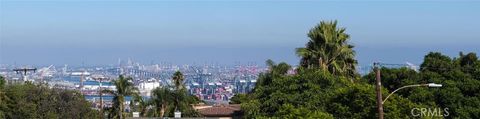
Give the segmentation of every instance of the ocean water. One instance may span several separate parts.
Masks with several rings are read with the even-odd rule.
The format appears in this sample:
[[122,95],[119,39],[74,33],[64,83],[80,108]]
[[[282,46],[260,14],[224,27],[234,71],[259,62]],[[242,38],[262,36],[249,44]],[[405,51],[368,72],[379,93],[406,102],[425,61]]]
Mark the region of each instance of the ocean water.
[[[79,85],[80,83],[80,77],[78,76],[67,76],[60,79],[62,79],[69,82],[76,84],[74,85]],[[88,100],[92,100],[97,99],[95,100],[100,100],[100,96],[98,95],[84,95],[84,97]],[[98,81],[86,80],[85,82],[84,80],[84,85],[99,85],[99,83]],[[110,95],[103,95],[102,98],[106,101],[112,101],[114,96]],[[102,82],[102,85],[105,86],[111,86],[114,85],[110,82]],[[126,96],[125,99],[125,101],[131,101],[132,97],[130,96]],[[145,99],[149,99],[151,97],[144,96],[143,98]]]
[[[67,77],[62,77],[63,80],[74,83],[75,85],[79,85],[80,84],[80,80],[81,80],[79,76],[65,76]],[[98,81],[86,80],[85,82],[84,80],[84,85],[99,85],[99,82]],[[102,85],[105,86],[110,86],[113,84],[110,82],[102,82]]]
[[[100,100],[100,96],[96,96],[95,94],[95,96],[91,95],[85,95],[85,98],[88,100],[94,100],[92,99]],[[114,96],[110,95],[104,95],[102,96],[103,100],[109,101],[113,100]],[[125,99],[125,101],[131,101],[132,97],[130,96],[126,96]],[[150,99],[150,97],[146,96],[141,97],[144,99]]]
[[[88,100],[94,100],[92,99],[100,100],[100,96],[96,96],[95,94],[95,96],[91,95],[85,95],[85,98]],[[109,101],[113,100],[113,97],[115,96],[108,95],[104,95],[102,96],[103,100]],[[125,101],[129,101],[133,98],[130,96],[126,96],[125,99]]]

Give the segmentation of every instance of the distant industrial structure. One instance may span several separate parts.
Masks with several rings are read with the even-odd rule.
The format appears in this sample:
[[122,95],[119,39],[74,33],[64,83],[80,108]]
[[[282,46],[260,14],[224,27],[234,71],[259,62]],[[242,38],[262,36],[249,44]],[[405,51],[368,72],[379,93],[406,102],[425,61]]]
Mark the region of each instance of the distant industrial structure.
[[22,80],[24,81],[28,81],[27,76],[28,78],[27,73],[31,71],[34,72],[38,69],[34,68],[17,68],[12,70],[14,71],[18,74],[22,74]]
[[[184,83],[189,93],[210,104],[224,104],[228,103],[231,97],[238,93],[247,93],[253,89],[258,78],[258,74],[268,69],[254,64],[229,66],[224,66],[208,64],[199,66],[187,65],[173,65],[164,63],[158,64],[143,65],[129,59],[125,61],[119,60],[118,66],[93,66],[71,67],[65,65],[57,71],[54,65],[38,68],[14,68],[17,66],[0,65],[0,75],[6,77],[9,81],[20,82],[28,81],[36,83],[44,83],[51,87],[61,88],[74,90],[78,90],[84,94],[85,98],[95,104],[91,107],[107,107],[111,106],[111,102],[112,96],[99,93],[101,89],[108,89],[115,90],[115,86],[110,82],[122,75],[133,78],[133,83],[139,90],[141,95],[147,98],[151,96],[150,92],[155,88],[165,86],[171,85],[171,81],[172,74],[176,71],[181,71],[184,75],[186,79]],[[98,79],[102,76],[102,80]],[[129,96],[126,100],[130,100]]]

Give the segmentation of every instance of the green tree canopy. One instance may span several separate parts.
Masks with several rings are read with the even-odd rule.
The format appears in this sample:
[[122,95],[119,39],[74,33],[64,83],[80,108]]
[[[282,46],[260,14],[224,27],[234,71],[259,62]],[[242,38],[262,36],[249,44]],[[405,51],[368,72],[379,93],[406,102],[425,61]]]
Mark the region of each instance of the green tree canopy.
[[183,75],[180,71],[176,71],[173,75],[172,79],[174,83],[175,89],[175,90],[179,90],[183,89],[184,85],[184,80],[185,80]]
[[[478,62],[480,62],[474,53],[469,53],[465,55],[461,52],[458,58],[451,58],[438,52],[431,52],[425,56],[424,61],[421,65],[420,72],[416,72],[413,70],[405,68],[381,68],[382,85],[387,88],[390,92],[402,86],[415,84],[436,83],[443,84],[443,88],[413,88],[400,90],[396,94],[409,100],[426,106],[430,108],[434,108],[449,109],[449,115],[445,118],[480,118],[480,94],[480,78],[478,76],[477,72],[480,68]],[[372,72],[364,77],[363,80],[372,84],[376,73]]]
[[173,102],[175,102],[175,92],[171,90],[167,87],[160,87],[155,89],[151,92],[152,94],[152,99],[153,103],[156,108],[156,114],[153,116],[164,117],[166,111],[168,107],[173,105]]
[[300,66],[308,68],[319,68],[328,71],[333,74],[351,77],[356,77],[357,73],[355,68],[357,64],[357,60],[355,58],[355,52],[353,49],[354,46],[348,43],[350,36],[345,32],[347,28],[342,28],[337,26],[337,21],[321,21],[320,24],[311,29],[308,34],[309,40],[305,47],[299,48],[296,49],[296,54],[301,57]]
[[26,83],[24,84],[16,84],[6,85],[3,91],[5,92],[6,98],[4,102],[0,106],[0,118],[15,119],[51,119],[55,118],[68,119],[93,118],[98,118],[98,111],[94,110],[90,108],[91,104],[87,102],[80,92],[76,91],[57,88],[50,88],[44,85],[35,85],[31,83]]
[[115,118],[119,118],[121,119],[125,118],[127,114],[123,111],[125,111],[125,106],[124,104],[126,95],[127,96],[133,96],[137,95],[138,91],[139,90],[135,88],[133,82],[132,84],[133,79],[130,77],[125,77],[122,75],[120,75],[119,78],[114,81],[113,82],[116,88],[116,90],[104,90],[101,92],[113,95],[114,97],[112,101],[113,101],[112,109],[110,109],[109,117]]
[[[336,76],[326,71],[315,69],[308,69],[299,68],[296,75],[272,75],[272,71],[261,74],[258,80],[269,80],[269,83],[258,84],[252,93],[247,96],[239,97],[237,98],[247,98],[240,101],[245,112],[247,118],[271,117],[278,118],[313,118],[320,115],[326,118],[375,118],[377,113],[376,106],[376,97],[374,85],[363,82],[351,82],[345,77]],[[421,107],[423,106],[397,96],[394,96],[385,107],[386,116],[398,118],[410,118],[410,109],[414,107]],[[384,95],[388,95],[386,89]]]
[[149,109],[144,109],[143,112],[145,113],[144,116],[151,117],[173,117],[175,111],[180,111],[183,117],[196,117],[201,116],[193,109],[192,104],[197,104],[201,101],[195,96],[188,94],[187,90],[185,89],[184,78],[183,74],[179,70],[173,74],[172,79],[172,85],[167,85],[160,87],[158,87],[151,92],[151,96],[150,100],[146,101],[146,105],[141,107],[145,107],[150,105],[155,108]]
[[[310,39],[305,48],[297,48],[296,52],[301,58],[301,67],[296,68],[296,74],[287,74],[292,67],[285,63],[277,64],[271,60],[267,60],[268,71],[260,74],[256,85],[251,93],[244,95],[237,95],[232,99],[232,103],[241,103],[245,113],[246,118],[374,118],[378,117],[376,106],[376,98],[374,82],[375,75],[374,71],[362,77],[360,81],[350,81],[357,77],[355,67],[357,63],[354,57],[353,45],[348,44],[349,35],[345,33],[345,28],[337,28],[337,22],[322,22],[307,34]],[[443,84],[442,88],[433,89],[424,87],[405,89],[398,92],[388,99],[384,104],[385,118],[417,118],[410,112],[414,108],[448,108],[450,113],[446,118],[480,118],[480,90],[480,62],[475,53],[461,54],[459,58],[451,58],[438,52],[433,52],[426,55],[420,68],[420,72],[407,68],[381,68],[382,88],[382,95],[386,96],[394,90],[407,85],[429,83],[438,83]]]

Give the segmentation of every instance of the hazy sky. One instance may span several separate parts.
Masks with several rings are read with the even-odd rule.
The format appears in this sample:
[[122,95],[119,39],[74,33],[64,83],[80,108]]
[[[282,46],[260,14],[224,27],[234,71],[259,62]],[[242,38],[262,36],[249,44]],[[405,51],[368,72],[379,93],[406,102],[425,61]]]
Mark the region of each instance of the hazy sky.
[[72,0],[62,1],[58,0],[40,1],[14,1],[0,0],[0,64],[11,64],[60,65],[64,64],[79,65],[83,62],[87,65],[110,64],[116,64],[119,58],[125,59],[130,58],[145,63],[151,63],[168,62],[177,64],[192,63],[202,64],[206,62],[211,63],[228,64],[254,62],[262,65],[266,59],[272,59],[276,61],[285,61],[292,64],[298,64],[298,58],[293,51],[297,47],[302,47],[308,40],[306,33],[321,20],[338,20],[340,26],[346,27],[357,52],[357,57],[361,65],[368,65],[375,61],[380,61],[390,63],[401,63],[410,62],[418,64],[422,62],[424,55],[430,51],[438,51],[456,57],[459,51],[480,53],[480,1],[463,1],[459,2],[445,1],[437,2],[433,1],[415,2],[381,2],[377,1],[361,2],[350,1],[338,2],[325,1],[321,2],[315,1],[298,2],[290,1],[275,2],[269,1],[239,1],[233,2],[211,1],[207,2],[189,1],[176,2],[166,1],[133,1],[96,0],[82,1]]

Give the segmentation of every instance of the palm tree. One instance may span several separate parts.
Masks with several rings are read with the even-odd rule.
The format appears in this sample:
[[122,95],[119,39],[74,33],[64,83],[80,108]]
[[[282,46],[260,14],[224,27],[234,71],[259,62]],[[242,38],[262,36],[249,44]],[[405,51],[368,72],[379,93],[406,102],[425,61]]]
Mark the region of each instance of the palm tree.
[[174,102],[175,98],[175,96],[174,92],[167,87],[158,87],[151,92],[152,98],[153,103],[157,110],[159,115],[157,116],[162,117],[165,115],[166,110],[170,104],[170,102]]
[[138,89],[135,88],[133,83],[132,82],[133,79],[129,77],[126,78],[122,75],[120,75],[118,79],[112,82],[116,86],[116,90],[104,90],[102,91],[103,93],[112,94],[114,97],[112,101],[113,101],[113,108],[111,112],[112,113],[113,113],[114,118],[118,118],[121,119],[125,118],[125,114],[124,112],[125,108],[124,104],[126,95],[127,96],[133,96],[137,94],[138,93]]
[[257,82],[253,91],[257,90],[257,87],[260,87],[268,85],[273,82],[274,78],[280,76],[285,76],[291,68],[292,67],[288,64],[284,62],[282,62],[278,64],[273,61],[274,60],[269,59],[266,62],[267,67],[268,65],[268,72],[260,74]]
[[174,102],[174,106],[175,106],[173,111],[178,111],[178,108],[183,106],[181,106],[183,100],[186,96],[186,92],[183,87],[184,87],[184,82],[183,84],[184,78],[183,74],[179,71],[177,71],[173,74],[172,79],[174,83],[175,88],[174,93],[173,92],[175,98]]
[[174,83],[175,89],[176,90],[182,90],[184,85],[183,84],[184,78],[183,74],[179,71],[176,71],[173,75],[172,79]]
[[292,67],[288,64],[284,62],[282,62],[278,64],[276,64],[273,60],[269,59],[266,62],[266,64],[269,68],[271,74],[277,74],[284,75],[288,73],[288,72],[291,68]]
[[131,107],[136,107],[137,110],[140,111],[140,115],[143,117],[147,116],[148,108],[151,104],[152,103],[151,100],[146,100],[141,96],[137,94],[136,93],[133,97],[133,101],[132,99],[130,106],[131,104]]
[[346,28],[337,28],[337,21],[321,21],[320,24],[313,28],[309,31],[308,36],[310,39],[306,46],[301,48],[296,48],[296,53],[301,59],[300,66],[307,68],[318,68],[322,70],[326,70],[333,74],[345,76],[349,77],[353,77],[356,75],[356,71],[355,67],[357,63],[357,60],[355,60],[355,52],[353,49],[354,46],[348,43],[350,36],[345,33]]
[[184,78],[183,74],[179,71],[176,71],[172,77],[173,86],[169,85],[163,87],[159,87],[155,89],[151,92],[152,94],[152,102],[156,108],[155,111],[161,117],[165,116],[167,114],[171,115],[172,114],[176,111],[181,111],[186,113],[183,114],[187,115],[192,116],[198,116],[194,109],[192,108],[190,104],[198,103],[199,102],[196,97],[189,95],[188,94],[188,93],[184,87]]

